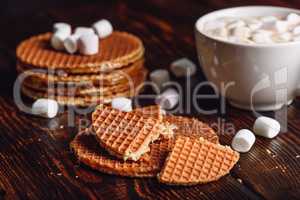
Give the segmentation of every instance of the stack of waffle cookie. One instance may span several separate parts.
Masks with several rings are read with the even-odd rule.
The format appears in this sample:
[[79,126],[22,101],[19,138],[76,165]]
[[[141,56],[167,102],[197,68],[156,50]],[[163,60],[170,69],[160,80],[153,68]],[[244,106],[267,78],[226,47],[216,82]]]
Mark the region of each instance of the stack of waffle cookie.
[[91,128],[76,135],[70,146],[79,161],[91,167],[104,173],[133,177],[158,177],[159,182],[167,184],[190,185],[210,182],[217,180],[228,173],[239,159],[239,154],[228,147],[220,145],[217,134],[206,124],[198,120],[189,118],[169,115],[165,115],[161,110],[159,106],[152,106],[136,109],[131,112],[123,112],[112,108],[108,106],[101,105],[97,107],[92,116],[92,126]]
[[144,48],[141,40],[137,37],[128,33],[115,31],[108,37],[100,41],[99,49],[99,53],[90,56],[75,54],[72,55],[62,51],[57,51],[50,47],[50,40],[52,33],[46,33],[32,37],[20,43],[16,50],[17,58],[17,69],[18,73],[23,74],[25,78],[22,82],[22,91],[25,95],[34,99],[41,98],[49,98],[57,100],[61,105],[71,105],[88,106],[92,104],[106,103],[110,102],[112,98],[120,96],[132,97],[138,93],[142,86],[147,74],[147,70],[144,66]]

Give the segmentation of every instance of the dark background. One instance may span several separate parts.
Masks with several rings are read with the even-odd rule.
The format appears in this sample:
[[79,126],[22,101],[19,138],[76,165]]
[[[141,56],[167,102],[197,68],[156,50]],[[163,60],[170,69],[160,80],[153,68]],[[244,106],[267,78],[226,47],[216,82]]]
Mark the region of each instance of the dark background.
[[[110,20],[116,29],[130,32],[140,37],[146,48],[146,64],[149,69],[167,68],[172,61],[181,57],[187,57],[198,63],[196,55],[194,40],[194,23],[200,16],[213,10],[242,5],[273,5],[300,8],[300,2],[296,0],[258,0],[246,1],[204,0],[189,0],[175,1],[169,0],[123,1],[119,0],[107,1],[49,0],[45,1],[35,0],[1,0],[0,5],[0,157],[0,198],[11,199],[169,199],[281,199],[300,199],[300,111],[299,100],[295,101],[290,107],[277,112],[262,113],[269,116],[282,115],[288,118],[287,130],[283,132],[275,139],[257,138],[256,143],[249,153],[242,154],[239,162],[230,174],[213,183],[188,187],[173,187],[160,184],[154,179],[134,179],[105,175],[78,163],[69,149],[69,143],[77,132],[77,123],[72,127],[67,126],[68,112],[62,113],[57,118],[49,120],[27,115],[19,111],[13,101],[12,94],[12,86],[16,78],[15,65],[15,48],[20,41],[33,35],[51,30],[54,22],[61,21],[69,23],[75,26],[81,25],[86,26],[102,18],[106,18]],[[209,124],[220,123],[222,127],[214,127],[220,137],[221,144],[230,145],[233,135],[220,131],[229,124],[234,124],[236,130],[244,128],[251,129],[256,118],[253,113],[226,106],[226,114],[204,115],[195,112],[189,113],[183,112],[197,118]],[[206,100],[201,105],[210,108],[219,108],[219,102]],[[200,66],[198,72],[193,78],[193,83],[205,80]],[[76,123],[80,119],[87,116],[76,116]],[[210,92],[205,90],[200,93]]]

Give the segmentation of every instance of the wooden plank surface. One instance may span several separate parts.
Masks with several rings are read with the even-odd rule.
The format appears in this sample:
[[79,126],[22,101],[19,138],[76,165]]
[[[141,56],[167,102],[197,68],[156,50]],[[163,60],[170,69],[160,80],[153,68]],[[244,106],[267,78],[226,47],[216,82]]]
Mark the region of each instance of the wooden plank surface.
[[[12,91],[14,81],[16,77],[15,68],[15,47],[23,39],[33,34],[49,31],[53,22],[58,21],[65,21],[75,25],[87,25],[101,18],[109,18],[119,30],[129,31],[141,37],[146,47],[147,68],[151,69],[167,67],[172,60],[184,56],[188,57],[197,63],[194,41],[194,23],[198,17],[212,10],[227,7],[254,4],[268,4],[300,8],[300,3],[293,1],[256,0],[249,3],[242,2],[217,0],[211,1],[176,1],[166,0],[162,1],[150,0],[141,2],[135,1],[110,1],[106,2],[88,1],[84,3],[80,1],[69,1],[52,3],[48,1],[43,5],[34,0],[25,2],[11,1],[12,5],[23,5],[25,10],[21,13],[3,12],[0,26],[5,27],[0,33],[0,68],[2,77],[0,83],[0,198],[11,199],[158,199],[287,199],[300,199],[300,103],[297,99],[291,106],[275,113],[271,112],[262,113],[270,116],[287,114],[288,124],[287,130],[274,140],[258,138],[254,147],[248,154],[242,154],[238,164],[229,175],[214,183],[189,187],[172,187],[159,184],[155,179],[132,179],[106,175],[95,171],[87,167],[78,164],[68,147],[69,143],[76,133],[80,119],[84,118],[88,119],[89,114],[76,116],[74,125],[67,126],[68,117],[70,113],[64,112],[57,118],[50,120],[42,119],[21,113],[13,102]],[[219,132],[221,144],[230,144],[233,134],[225,128],[233,123],[235,130],[243,128],[251,128],[255,118],[254,114],[227,106],[226,113],[221,113],[219,101],[213,99],[199,102],[205,108],[215,108],[219,110],[217,115],[203,115],[196,113],[192,107],[190,113],[185,109],[181,110],[183,114],[197,117],[211,125]],[[197,76],[193,78],[191,86],[205,79],[200,67]],[[178,80],[181,84],[185,85],[184,80]],[[208,92],[204,89],[200,94]]]

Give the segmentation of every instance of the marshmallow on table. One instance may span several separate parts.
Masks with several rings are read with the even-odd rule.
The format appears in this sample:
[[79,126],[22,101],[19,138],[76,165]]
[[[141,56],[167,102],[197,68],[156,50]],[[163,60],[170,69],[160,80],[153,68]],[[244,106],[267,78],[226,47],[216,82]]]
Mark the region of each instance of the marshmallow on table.
[[267,117],[263,117],[265,116],[257,118],[254,124],[253,130],[256,135],[259,135],[268,138],[273,138],[276,136],[277,136],[280,131],[280,126],[279,122],[274,119]]
[[231,145],[233,149],[239,152],[244,153],[249,151],[253,145],[255,141],[255,136],[251,131],[246,129],[241,129],[243,130],[238,131],[234,137],[232,141],[232,145]]
[[165,83],[169,82],[170,80],[169,72],[166,70],[162,69],[158,69],[153,71],[150,73],[150,79],[158,88],[162,89]]
[[187,58],[180,58],[182,59],[175,60],[175,61],[171,63],[171,68],[170,68],[174,75],[177,77],[191,76],[195,74],[196,72],[196,66],[192,61]]
[[64,48],[65,48],[67,52],[72,54],[76,52],[78,49],[78,40],[80,36],[81,35],[76,34],[72,34],[74,35],[71,35],[64,40],[63,45],[64,43]]
[[123,111],[128,112],[132,111],[132,103],[131,99],[130,99],[123,97],[117,97],[112,100],[111,104],[114,109],[117,109]]
[[168,89],[161,94],[156,97],[155,102],[156,104],[160,105],[162,109],[171,109],[175,107],[178,104],[179,100],[179,96],[178,92],[174,89],[170,88],[171,89]]
[[66,23],[58,22],[57,24],[56,22],[53,26],[53,33],[57,33],[55,32],[60,31],[67,33],[68,33],[69,36],[71,33],[71,25],[70,25]]
[[69,32],[62,30],[59,29],[59,30],[54,33],[51,38],[51,41],[50,42],[52,47],[57,50],[63,50],[64,48],[64,41],[69,35],[70,37],[70,32]]
[[100,20],[96,22],[92,25],[93,28],[97,34],[99,38],[104,38],[108,36],[113,33],[113,28],[111,24],[108,20],[104,19]]
[[300,23],[300,16],[299,15],[294,13],[290,13],[286,18],[286,20],[289,24],[294,25],[295,24]]
[[58,112],[59,107],[57,102],[55,100],[49,99],[39,99],[35,101],[32,106],[32,111],[31,109],[32,114],[37,115],[48,118],[52,118],[56,116]]
[[74,35],[76,35],[80,36],[84,34],[94,34],[95,33],[93,29],[88,27],[77,27],[74,31]]
[[79,37],[78,42],[79,52],[84,55],[90,55],[97,54],[99,49],[99,39],[97,35],[95,34],[84,34]]

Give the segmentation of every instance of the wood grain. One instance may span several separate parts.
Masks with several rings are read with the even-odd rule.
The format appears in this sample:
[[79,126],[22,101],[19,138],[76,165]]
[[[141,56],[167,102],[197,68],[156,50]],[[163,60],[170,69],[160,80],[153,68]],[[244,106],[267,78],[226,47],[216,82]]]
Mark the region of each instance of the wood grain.
[[[24,11],[20,13],[6,14],[0,21],[0,26],[5,28],[0,33],[0,71],[3,77],[0,82],[0,198],[13,199],[166,199],[300,199],[300,103],[298,98],[288,109],[275,112],[262,113],[270,116],[287,114],[288,123],[287,130],[274,140],[258,138],[254,147],[249,153],[242,154],[239,163],[230,174],[216,182],[190,187],[172,187],[159,184],[155,179],[133,179],[107,175],[95,171],[78,163],[68,148],[69,143],[77,131],[80,119],[88,119],[90,114],[76,115],[74,125],[67,126],[67,122],[71,113],[65,112],[60,114],[57,118],[50,120],[29,116],[19,111],[13,101],[12,94],[13,83],[16,77],[15,68],[15,47],[22,40],[33,34],[49,31],[53,22],[58,21],[65,21],[74,25],[87,25],[101,18],[109,18],[117,29],[131,32],[141,37],[146,47],[147,66],[151,69],[168,67],[170,62],[177,58],[185,56],[198,63],[194,43],[194,23],[198,17],[213,10],[227,7],[254,4],[268,4],[300,8],[299,2],[291,0],[258,0],[246,2],[215,0],[209,0],[198,1],[194,0],[180,1],[163,0],[127,1],[108,1],[104,2],[92,1],[67,1],[63,3],[59,1],[54,5],[50,0],[42,6],[33,0],[24,2],[14,0],[12,5],[24,5]],[[223,132],[219,126],[215,126],[218,121],[224,127],[233,124],[235,129],[246,128],[251,128],[256,117],[253,113],[237,109],[227,106],[225,114],[221,112],[219,100],[207,100],[199,102],[204,108],[214,108],[218,109],[218,114],[205,116],[196,113],[194,108],[186,109],[189,102],[185,102],[185,108],[177,113],[197,117],[211,125],[217,130],[220,135],[221,143],[229,145],[233,135],[230,131]],[[192,79],[191,88],[198,82],[205,79],[200,67],[197,76]],[[205,88],[201,93],[210,93]],[[182,80],[178,80],[183,85],[187,84]]]

